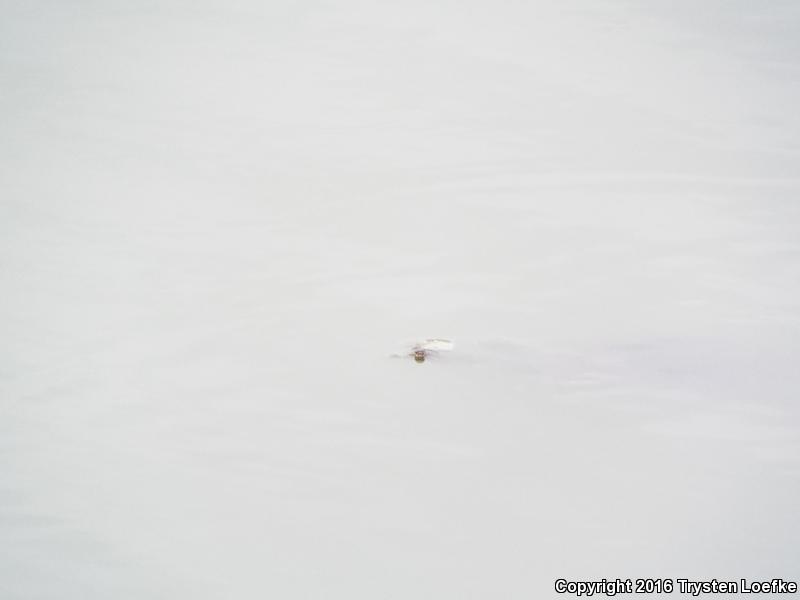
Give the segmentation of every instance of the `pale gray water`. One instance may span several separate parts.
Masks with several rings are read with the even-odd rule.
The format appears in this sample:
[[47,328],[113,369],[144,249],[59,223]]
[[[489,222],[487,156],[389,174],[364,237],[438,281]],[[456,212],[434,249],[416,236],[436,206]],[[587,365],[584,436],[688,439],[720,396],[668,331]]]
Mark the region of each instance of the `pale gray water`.
[[[306,598],[482,599],[550,597],[556,577],[797,578],[800,482],[800,207],[799,10],[793,2],[548,2],[534,3],[182,2],[0,2],[0,595],[3,599]],[[388,357],[407,340],[440,336],[456,340],[454,353],[423,365]]]

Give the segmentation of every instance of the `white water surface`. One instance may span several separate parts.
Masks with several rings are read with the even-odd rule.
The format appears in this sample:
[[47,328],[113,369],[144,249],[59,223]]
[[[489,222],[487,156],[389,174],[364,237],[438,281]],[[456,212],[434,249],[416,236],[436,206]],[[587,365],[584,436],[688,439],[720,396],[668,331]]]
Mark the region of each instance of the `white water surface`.
[[[0,0],[0,598],[5,600],[296,599],[486,600],[552,598],[555,578],[650,577],[800,579],[800,199],[800,7],[796,2],[572,0],[547,2],[155,0]],[[406,342],[439,336],[455,341],[454,351],[423,364],[388,357]]]

